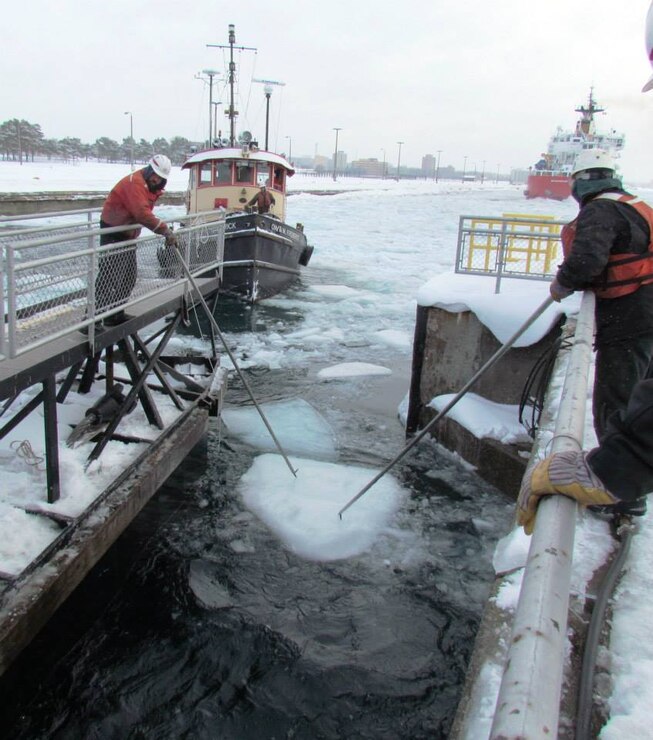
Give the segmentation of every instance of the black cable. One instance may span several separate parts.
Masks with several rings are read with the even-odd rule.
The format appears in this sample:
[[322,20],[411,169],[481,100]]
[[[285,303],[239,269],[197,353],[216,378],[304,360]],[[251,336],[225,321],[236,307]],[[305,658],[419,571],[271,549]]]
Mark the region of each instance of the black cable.
[[590,728],[593,706],[593,688],[596,657],[606,609],[622,570],[630,548],[634,527],[630,518],[623,517],[617,525],[616,534],[620,543],[619,548],[601,584],[591,616],[584,647],[578,694],[575,740],[591,740],[594,736],[590,734]]
[[[560,337],[536,360],[530,371],[523,388],[519,405],[519,421],[526,429],[531,438],[535,437],[539,424],[544,405],[545,397],[553,371],[558,352],[562,348],[571,346],[571,342]],[[530,420],[525,418],[525,408],[531,408]]]

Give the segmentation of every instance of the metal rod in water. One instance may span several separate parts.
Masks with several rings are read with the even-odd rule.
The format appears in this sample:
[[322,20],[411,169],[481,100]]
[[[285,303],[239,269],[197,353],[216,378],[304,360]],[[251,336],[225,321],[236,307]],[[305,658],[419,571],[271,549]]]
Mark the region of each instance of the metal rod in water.
[[225,339],[200,290],[178,248],[176,248],[175,253],[182,266],[185,273],[192,286],[197,293],[199,300],[207,316],[220,340],[248,394],[275,444],[277,449],[282,456],[292,474],[296,477],[297,469],[293,468],[288,458],[263,411],[259,405],[250,387]]
[[410,449],[425,436],[428,432],[467,392],[476,381],[507,352],[514,343],[540,316],[554,300],[550,297],[547,298],[524,323],[475,374],[456,395],[402,450],[397,456],[393,459],[361,490],[338,512],[338,516],[342,519],[342,514],[361,497],[400,460],[407,454]]

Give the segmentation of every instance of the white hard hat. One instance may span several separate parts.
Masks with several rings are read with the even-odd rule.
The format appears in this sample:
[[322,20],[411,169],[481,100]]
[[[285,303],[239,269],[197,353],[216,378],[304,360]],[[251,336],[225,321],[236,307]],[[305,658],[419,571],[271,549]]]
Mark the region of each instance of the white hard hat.
[[579,172],[590,169],[605,169],[614,171],[616,167],[613,156],[607,151],[600,149],[588,149],[582,151],[578,156],[570,173],[572,177]]
[[[649,8],[646,19],[645,37],[646,51],[650,62],[653,66],[653,1]],[[641,91],[644,92],[653,89],[653,74]]]
[[156,174],[165,179],[168,179],[172,167],[170,159],[166,155],[158,154],[152,157],[148,163],[152,168]]

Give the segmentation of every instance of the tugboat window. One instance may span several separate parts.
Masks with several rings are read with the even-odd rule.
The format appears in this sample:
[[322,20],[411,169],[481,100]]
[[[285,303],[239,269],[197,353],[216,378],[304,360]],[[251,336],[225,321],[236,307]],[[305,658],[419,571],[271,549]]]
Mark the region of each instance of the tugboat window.
[[241,163],[237,163],[236,178],[236,183],[253,184],[254,182],[254,165],[247,163]]
[[263,186],[263,185],[267,186],[270,184],[269,179],[270,178],[269,165],[266,163],[258,163],[257,168],[256,182],[259,187]]
[[216,162],[215,169],[215,184],[230,185],[232,181],[231,163],[222,161],[220,162]]
[[283,168],[279,167],[275,167],[273,173],[274,177],[273,182],[273,188],[283,192],[284,188],[284,176],[285,172]]
[[210,185],[212,181],[212,166],[210,162],[208,163],[204,163],[200,166],[199,179],[199,185]]

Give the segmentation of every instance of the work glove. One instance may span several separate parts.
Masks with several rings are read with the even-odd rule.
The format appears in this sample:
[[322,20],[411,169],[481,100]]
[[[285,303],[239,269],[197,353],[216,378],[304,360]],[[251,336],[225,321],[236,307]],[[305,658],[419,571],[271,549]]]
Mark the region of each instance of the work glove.
[[178,245],[178,240],[175,234],[170,230],[165,235],[165,243],[166,247],[178,248],[179,244]]
[[620,501],[606,489],[601,481],[587,465],[586,452],[568,451],[554,454],[539,462],[523,480],[517,503],[517,524],[524,527],[525,534],[531,534],[534,527],[537,508],[542,497],[551,494],[561,494],[573,499],[582,506],[595,505],[614,505]]
[[549,288],[550,296],[554,301],[559,302],[573,293],[574,291],[573,289],[567,288],[561,285],[557,279],[558,278],[554,278]]

